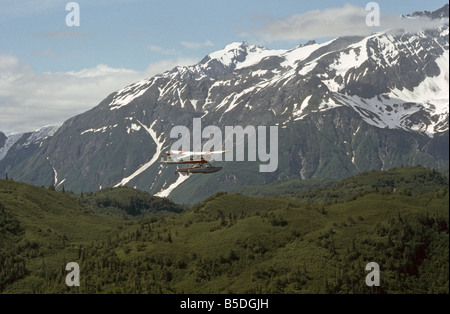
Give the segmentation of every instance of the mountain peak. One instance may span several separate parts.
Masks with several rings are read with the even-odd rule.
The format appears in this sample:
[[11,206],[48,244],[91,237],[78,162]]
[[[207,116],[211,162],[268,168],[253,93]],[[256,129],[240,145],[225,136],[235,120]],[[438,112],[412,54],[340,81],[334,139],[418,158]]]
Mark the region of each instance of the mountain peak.
[[249,45],[248,43],[243,41],[244,42],[233,42],[225,46],[223,50],[227,51],[234,50],[245,49],[250,46]]
[[302,47],[313,45],[318,43],[314,40],[309,40],[308,42],[302,45]]
[[245,42],[233,42],[222,49],[212,53],[206,57],[209,58],[208,62],[212,60],[218,61],[227,67],[238,66],[238,64],[245,61],[249,55],[259,54],[268,48],[254,45],[250,45]]
[[[222,49],[214,52],[205,57],[200,63],[202,68],[207,71],[214,70],[214,74],[222,74],[249,67],[259,63],[265,58],[282,54],[286,52],[286,50],[272,50],[265,47],[245,42],[233,42]],[[221,75],[213,75],[215,78]]]

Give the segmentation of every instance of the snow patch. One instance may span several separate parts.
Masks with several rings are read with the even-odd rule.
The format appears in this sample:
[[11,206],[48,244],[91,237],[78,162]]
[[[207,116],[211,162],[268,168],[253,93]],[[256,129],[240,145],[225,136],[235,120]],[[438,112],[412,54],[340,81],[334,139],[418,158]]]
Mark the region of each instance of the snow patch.
[[127,133],[130,134],[132,130],[133,131],[139,131],[141,130],[141,126],[138,125],[134,123],[133,124],[132,122],[131,127],[127,127]]
[[87,133],[100,133],[98,132],[104,133],[109,129],[110,129],[114,128],[118,126],[118,124],[116,124],[112,126],[105,126],[101,128],[95,129],[89,129],[84,131],[79,134],[82,135],[83,135]]
[[109,105],[110,110],[116,110],[125,106],[131,103],[135,99],[143,95],[153,84],[153,82],[146,80],[138,82],[127,87],[117,92],[112,101]]
[[[313,45],[302,46],[295,49],[289,51],[284,54],[285,61],[281,63],[281,66],[285,68],[292,67],[290,68],[295,68],[296,63],[297,63],[309,57],[312,53],[324,45],[318,44],[311,44]],[[328,44],[330,43],[325,43]]]
[[6,155],[9,150],[23,135],[22,133],[18,134],[13,134],[8,136],[5,143],[3,147],[0,148],[0,160],[2,160]]
[[311,100],[312,95],[310,95],[305,98],[299,108],[297,108],[298,104],[295,104],[293,113],[294,121],[300,120],[304,118],[307,115],[302,115],[302,114],[304,110],[309,104],[310,98]]
[[368,37],[358,43],[351,45],[345,50],[341,52],[338,59],[334,63],[329,66],[329,68],[336,71],[336,76],[340,76],[344,77],[348,70],[354,68],[358,68],[368,59],[367,46],[367,41],[373,37]]
[[269,71],[267,70],[258,70],[251,73],[252,77],[259,76],[263,76]]
[[192,105],[194,108],[194,110],[197,110],[197,104],[199,100],[189,100]]
[[142,123],[138,120],[137,120],[140,125],[144,128],[151,137],[155,143],[157,148],[155,153],[151,160],[142,166],[138,169],[131,175],[125,178],[120,182],[113,187],[117,187],[125,185],[133,179],[142,173],[155,163],[158,160],[161,153],[162,148],[165,141],[162,141],[161,136],[162,138],[162,134],[158,137],[156,132],[153,129],[153,128],[157,121],[155,120],[150,127],[147,127]]
[[[270,50],[264,47],[253,45],[249,45],[245,43],[240,42],[236,42],[226,46],[223,50],[215,51],[207,56],[212,60],[216,60],[222,63],[224,66],[229,67],[234,64],[236,70],[241,69],[255,65],[259,63],[263,59],[270,56],[279,55],[285,52],[285,50]],[[237,61],[238,57],[242,55],[245,54],[245,60],[241,61]],[[204,65],[205,69],[209,62]]]
[[[50,162],[50,164],[54,172],[54,185],[55,187],[58,181],[58,174],[56,170]],[[48,158],[47,158],[48,160],[50,159]]]
[[55,188],[59,188],[66,180],[67,179],[63,179],[56,187],[55,185]]
[[326,102],[325,100],[321,102],[321,103],[319,106],[319,110],[324,111],[324,110],[328,110],[334,108],[336,108],[342,106],[341,104],[336,103],[334,99],[330,97],[326,99]]
[[179,176],[177,180],[173,183],[166,189],[163,189],[154,196],[161,197],[168,197],[175,188],[176,188],[189,178],[189,175],[186,175],[179,173]]

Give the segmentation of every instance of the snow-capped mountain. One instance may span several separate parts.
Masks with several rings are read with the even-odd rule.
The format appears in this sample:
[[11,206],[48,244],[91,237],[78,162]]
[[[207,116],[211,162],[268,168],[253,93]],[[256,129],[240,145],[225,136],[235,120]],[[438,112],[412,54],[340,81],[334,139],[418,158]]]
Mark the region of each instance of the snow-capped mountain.
[[12,168],[20,163],[27,158],[49,138],[53,136],[62,124],[53,124],[41,128],[32,132],[22,133],[0,132],[0,163],[4,158],[3,164],[8,165],[2,170],[6,173]]
[[23,136],[23,134],[15,133],[17,134],[6,132],[0,132],[0,160],[4,158],[4,157],[12,146]]
[[41,144],[45,140],[54,135],[59,128],[63,124],[53,124],[41,128],[32,132],[22,133],[4,132],[0,132],[0,160],[2,160],[6,155],[11,148],[18,149],[26,148],[32,145]]
[[[129,185],[163,196],[169,196],[180,202],[192,202],[219,190],[230,190],[240,185],[271,182],[277,179],[323,177],[343,177],[371,169],[381,169],[410,164],[421,164],[433,167],[448,165],[448,140],[449,32],[448,15],[434,14],[444,22],[441,28],[417,33],[390,31],[376,33],[366,37],[342,37],[323,43],[309,42],[289,50],[273,50],[245,43],[233,43],[218,51],[211,53],[196,65],[177,68],[152,78],[135,83],[110,95],[96,107],[89,111],[66,121],[53,136],[40,142],[39,147],[18,162],[11,163],[11,155],[19,150],[10,149],[0,164],[0,173],[9,171],[15,178],[38,185],[54,185],[78,192],[94,190],[109,186]],[[258,173],[258,163],[242,162],[225,163],[223,171],[212,176],[185,176],[174,173],[174,168],[157,162],[161,153],[169,149],[174,140],[169,137],[172,127],[177,125],[192,128],[193,118],[202,118],[202,124],[217,126],[222,129],[226,126],[279,126],[279,167],[275,173]]]

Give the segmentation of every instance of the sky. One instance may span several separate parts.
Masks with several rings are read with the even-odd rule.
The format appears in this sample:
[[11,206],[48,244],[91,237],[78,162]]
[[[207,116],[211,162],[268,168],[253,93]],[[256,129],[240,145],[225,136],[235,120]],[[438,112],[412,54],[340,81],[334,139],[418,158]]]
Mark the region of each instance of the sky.
[[[0,131],[19,132],[32,131],[47,125],[62,122],[94,107],[110,94],[140,80],[149,78],[180,65],[194,65],[209,54],[231,43],[244,41],[265,46],[271,49],[289,49],[313,39],[319,42],[346,35],[363,35],[373,30],[359,25],[369,12],[365,6],[371,1],[333,0],[309,1],[299,0],[232,0],[222,1],[200,0],[80,0],[76,1],[56,0],[0,0]],[[412,0],[386,1],[377,1],[381,12],[380,28],[395,27],[400,15],[424,10],[433,11],[449,2],[441,0]]]

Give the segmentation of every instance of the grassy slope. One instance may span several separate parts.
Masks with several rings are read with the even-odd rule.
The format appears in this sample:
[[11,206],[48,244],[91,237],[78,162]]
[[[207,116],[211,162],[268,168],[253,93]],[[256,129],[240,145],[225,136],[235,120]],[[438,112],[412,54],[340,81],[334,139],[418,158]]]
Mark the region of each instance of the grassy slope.
[[[382,287],[375,292],[397,293],[448,292],[448,183],[432,171],[417,167],[409,167],[386,172],[373,172],[341,181],[331,188],[280,197],[267,197],[253,198],[248,196],[219,193],[200,203],[184,213],[164,218],[149,217],[136,221],[124,221],[91,215],[68,195],[9,181],[0,180],[0,201],[18,220],[24,232],[6,240],[8,249],[20,243],[25,247],[19,252],[25,261],[27,273],[4,288],[7,293],[27,292],[124,293],[260,293],[371,293],[375,289],[365,286],[365,265],[369,262],[378,262],[382,271]],[[66,272],[62,269],[67,261],[79,262],[81,269],[81,287],[68,289],[64,283]],[[404,182],[411,179],[405,187],[392,192],[389,182]],[[366,189],[375,182],[386,185],[386,189]],[[38,243],[38,249],[30,249],[33,245],[23,245],[30,242]],[[332,202],[326,197],[333,194]]]

